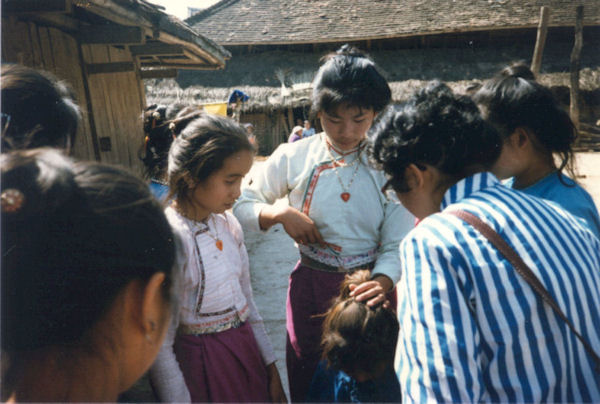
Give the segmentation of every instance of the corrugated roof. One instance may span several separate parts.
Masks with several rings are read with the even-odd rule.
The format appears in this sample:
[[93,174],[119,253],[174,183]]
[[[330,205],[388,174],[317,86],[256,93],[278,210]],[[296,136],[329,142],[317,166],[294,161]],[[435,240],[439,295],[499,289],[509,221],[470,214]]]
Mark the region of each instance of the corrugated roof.
[[546,5],[552,9],[550,26],[573,26],[575,17],[575,8],[579,3],[585,6],[584,25],[600,25],[600,0],[223,0],[186,20],[198,32],[211,38],[222,45],[281,44],[328,42],[339,42],[356,40],[390,38],[453,32],[536,27],[539,19],[540,7]]

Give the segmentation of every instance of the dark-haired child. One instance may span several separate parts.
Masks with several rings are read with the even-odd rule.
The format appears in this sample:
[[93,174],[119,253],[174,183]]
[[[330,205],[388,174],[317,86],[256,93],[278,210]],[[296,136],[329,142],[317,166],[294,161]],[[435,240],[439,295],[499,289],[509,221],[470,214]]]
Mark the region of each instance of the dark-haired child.
[[[600,241],[573,216],[556,204],[504,186],[490,171],[501,152],[501,137],[481,116],[477,107],[469,97],[455,95],[444,83],[432,82],[414,94],[404,105],[390,106],[370,132],[372,161],[386,172],[391,187],[405,207],[422,220],[399,245],[403,275],[398,286],[400,332],[397,352],[397,371],[404,402],[598,402],[600,398],[599,358],[600,346]],[[475,216],[507,243],[529,268],[576,330],[570,329],[564,317],[556,313],[522,275],[519,266],[470,223],[456,216],[457,211]]]
[[[388,104],[392,91],[373,61],[357,50],[346,45],[326,58],[313,80],[312,114],[318,116],[325,132],[294,142],[280,145],[264,164],[260,173],[254,177],[234,207],[234,212],[245,229],[257,231],[267,229],[280,222],[287,233],[298,245],[300,259],[290,276],[287,304],[287,340],[286,355],[291,401],[304,401],[313,375],[321,356],[320,348],[322,319],[314,315],[326,312],[333,297],[337,296],[345,273],[358,269],[372,269],[370,278],[355,289],[357,300],[373,305],[382,302],[400,278],[398,246],[405,234],[413,227],[414,219],[402,206],[378,192],[386,181],[384,174],[369,167],[364,150],[366,134],[376,116]],[[276,200],[287,196],[290,204],[275,204]]]
[[[167,178],[168,153],[171,145],[175,137],[176,123],[179,117],[183,115],[187,115],[195,111],[195,116],[199,115],[199,110],[180,104],[176,104],[168,106],[153,104],[145,109],[142,115],[144,134],[145,136],[143,154],[140,158],[145,166],[145,177],[150,180],[150,188],[152,192],[159,201],[163,201],[168,193]],[[185,121],[189,122],[190,118]]]
[[370,271],[362,270],[346,276],[341,288],[341,292],[327,313],[323,325],[322,345],[323,351],[323,360],[319,363],[311,384],[307,398],[307,402],[400,402],[401,398],[399,382],[393,369],[394,355],[398,336],[399,326],[395,314],[382,304],[372,307],[367,306],[364,302],[358,302],[350,294],[352,289],[370,278]]
[[56,149],[37,149],[11,152],[0,155],[1,177],[2,272],[1,287],[2,401],[19,402],[115,402],[119,394],[131,386],[150,366],[159,351],[171,318],[171,281],[176,252],[174,235],[161,207],[151,195],[145,183],[122,169],[95,163],[73,162]]
[[170,402],[192,401],[197,402],[286,402],[277,368],[273,349],[253,299],[250,279],[248,258],[241,227],[235,217],[227,211],[239,196],[241,181],[252,166],[254,151],[243,127],[228,118],[202,113],[188,123],[174,141],[169,152],[168,176],[170,192],[166,200],[174,200],[165,212],[172,226],[181,237],[186,257],[178,271],[182,281],[182,289],[179,295],[180,313],[169,331],[165,344],[152,370],[151,377],[161,399]]
[[[590,195],[571,178],[563,173],[563,168],[574,178],[573,144],[576,138],[576,130],[568,114],[559,104],[549,89],[533,80],[533,73],[523,65],[515,64],[504,69],[497,76],[487,81],[474,96],[485,118],[497,128],[503,140],[502,152],[492,171],[501,179],[511,178],[506,185],[532,195],[556,202],[572,214],[582,219],[585,225],[600,239],[600,218],[596,207]],[[555,160],[559,161],[558,168]]]
[[73,93],[67,83],[59,80],[49,72],[14,64],[2,64],[0,85],[1,89],[2,130],[1,135],[1,146],[2,152],[14,150],[44,147],[53,147],[63,149],[68,153],[72,151],[81,114]]

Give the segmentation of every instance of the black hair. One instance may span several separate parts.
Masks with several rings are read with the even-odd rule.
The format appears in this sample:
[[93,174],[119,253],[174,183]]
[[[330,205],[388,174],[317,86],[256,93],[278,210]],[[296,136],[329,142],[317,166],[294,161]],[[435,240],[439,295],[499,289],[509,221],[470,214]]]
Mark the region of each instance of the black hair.
[[561,160],[558,172],[565,168],[573,177],[573,146],[577,136],[577,131],[567,112],[555,98],[550,89],[534,81],[520,75],[522,72],[517,71],[512,75],[501,73],[486,82],[473,98],[480,108],[485,118],[497,128],[503,139],[507,138],[519,127],[526,128],[534,134],[532,141],[549,154],[558,154]]
[[373,165],[384,170],[389,180],[388,184],[397,192],[406,192],[410,190],[405,181],[405,169],[411,164],[427,164],[435,167],[448,177],[455,180],[467,176],[475,168],[489,169],[499,156],[502,144],[499,136],[495,130],[483,120],[476,105],[469,97],[456,95],[444,84],[438,81],[432,81],[424,88],[417,91],[404,105],[391,105],[377,121],[369,132],[370,143],[368,148]]
[[527,64],[523,61],[514,62],[500,70],[496,77],[520,77],[527,80],[535,81],[535,76]]
[[2,152],[20,149],[28,149],[47,146],[70,150],[74,144],[78,125],[81,117],[80,110],[76,103],[74,93],[68,85],[48,72],[34,69],[19,65],[3,65],[1,75],[2,143]]
[[156,272],[165,272],[164,295],[168,299],[170,295],[171,273],[175,258],[175,243],[174,236],[160,205],[151,195],[146,184],[132,174],[122,169],[97,163],[73,162],[55,149],[42,149],[4,153],[0,158],[2,187],[1,338],[2,350],[14,354],[52,346],[81,346],[87,341],[87,332],[111,306],[118,293],[132,280],[148,281]]
[[197,111],[181,118],[177,124],[176,132],[181,130],[174,141],[169,152],[168,174],[169,194],[166,201],[176,197],[179,203],[188,204],[194,185],[202,182],[215,172],[223,167],[225,159],[238,152],[245,150],[254,152],[254,149],[248,138],[246,130],[232,119],[199,111]]
[[174,136],[172,121],[180,111],[184,110],[186,106],[182,104],[176,104],[168,106],[153,104],[145,109],[142,115],[144,132],[145,137],[143,153],[140,157],[145,166],[145,174],[146,178],[163,179],[166,173],[169,149],[173,141]]
[[313,89],[311,113],[312,116],[321,111],[329,112],[342,104],[347,104],[361,108],[372,109],[376,112],[380,112],[391,101],[391,91],[389,85],[372,60],[357,49],[346,44],[336,52],[326,56],[313,81]]
[[329,366],[351,374],[356,371],[361,371],[372,375],[376,373],[376,369],[383,363],[390,367],[393,362],[394,354],[398,336],[399,325],[394,313],[380,305],[373,307],[367,306],[365,302],[358,302],[350,294],[349,285],[357,285],[370,279],[370,272],[366,269],[347,275],[341,286],[339,295],[334,301],[327,313],[323,325],[322,344],[323,352],[322,357],[327,361]]

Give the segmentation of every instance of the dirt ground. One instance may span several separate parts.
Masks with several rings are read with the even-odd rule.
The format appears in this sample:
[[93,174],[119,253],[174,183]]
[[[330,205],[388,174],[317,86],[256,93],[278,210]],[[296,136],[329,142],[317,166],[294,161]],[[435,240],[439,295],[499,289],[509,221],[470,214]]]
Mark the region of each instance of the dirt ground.
[[577,179],[584,188],[590,193],[594,200],[597,208],[600,209],[600,152],[590,152],[586,153],[576,153],[576,159],[577,169],[579,176]]

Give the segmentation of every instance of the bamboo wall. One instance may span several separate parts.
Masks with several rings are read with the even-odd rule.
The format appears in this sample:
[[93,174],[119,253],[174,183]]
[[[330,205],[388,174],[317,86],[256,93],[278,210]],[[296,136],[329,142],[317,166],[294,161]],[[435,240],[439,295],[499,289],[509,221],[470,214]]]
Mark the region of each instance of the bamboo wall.
[[[143,145],[143,131],[140,116],[145,104],[145,97],[141,82],[136,72],[86,74],[84,63],[99,63],[134,60],[127,50],[104,45],[79,45],[75,37],[55,28],[43,26],[30,22],[22,22],[13,17],[2,18],[2,63],[17,63],[50,71],[59,78],[68,82],[76,93],[77,100],[83,113],[83,119],[79,128],[74,148],[74,156],[81,159],[94,160],[126,166],[138,174],[142,173],[143,167],[138,157],[138,152]],[[102,151],[100,146],[102,138],[110,138],[111,150]]]

